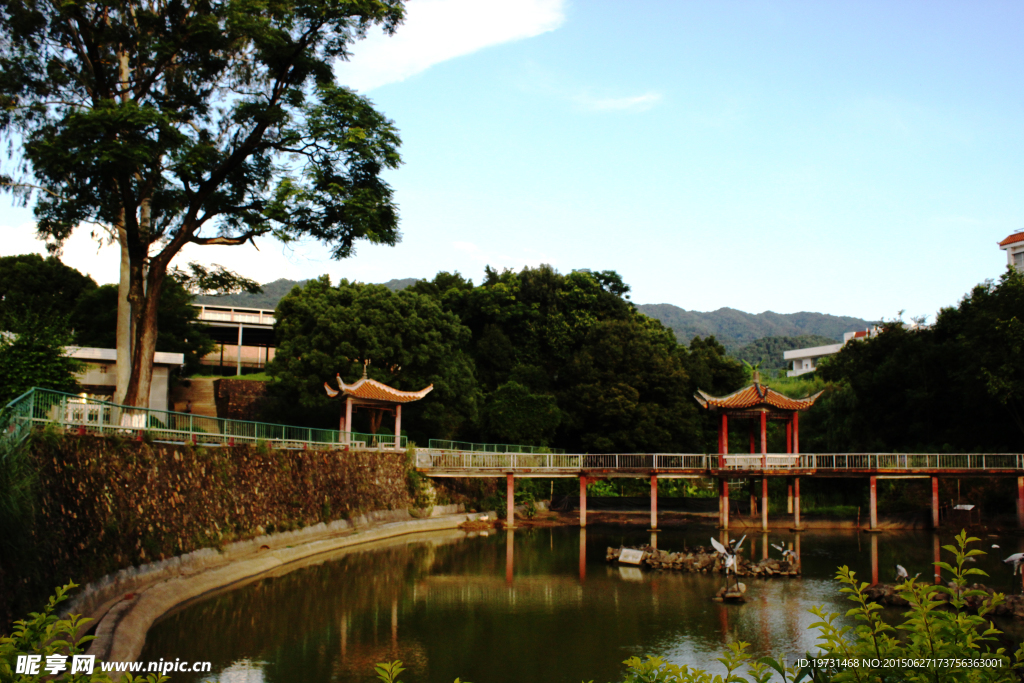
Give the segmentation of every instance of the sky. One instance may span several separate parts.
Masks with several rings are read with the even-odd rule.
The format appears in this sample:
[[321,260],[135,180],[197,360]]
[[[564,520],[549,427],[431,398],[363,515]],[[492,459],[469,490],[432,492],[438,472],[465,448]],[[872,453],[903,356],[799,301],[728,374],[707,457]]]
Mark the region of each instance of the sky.
[[[547,263],[563,273],[574,269],[617,270],[631,288],[636,303],[670,303],[689,310],[812,311],[871,319],[926,315],[955,304],[976,284],[1003,273],[1007,259],[996,243],[1024,226],[1024,60],[1019,37],[1024,21],[1024,2],[860,1],[847,2],[516,0],[408,0],[406,22],[391,38],[376,32],[353,48],[353,59],[336,65],[338,80],[368,96],[401,130],[403,166],[387,173],[401,211],[402,242],[396,248],[362,244],[351,259],[331,261],[327,249],[314,243],[283,246],[268,239],[242,247],[189,247],[174,262],[218,263],[261,282],[319,276],[371,282],[457,271],[479,283],[485,266],[516,269]],[[100,248],[84,226],[67,242],[62,259],[103,283],[116,281],[118,256],[114,247]],[[40,251],[30,211],[0,195],[0,255]]]

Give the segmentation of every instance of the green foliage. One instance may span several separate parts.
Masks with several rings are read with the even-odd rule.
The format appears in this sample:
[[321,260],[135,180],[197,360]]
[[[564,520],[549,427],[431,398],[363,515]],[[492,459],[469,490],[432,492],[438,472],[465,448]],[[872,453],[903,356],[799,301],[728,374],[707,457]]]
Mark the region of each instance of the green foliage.
[[[102,671],[97,663],[91,674],[71,673],[71,656],[84,654],[86,644],[96,637],[91,635],[79,637],[82,627],[90,621],[78,615],[70,615],[62,619],[54,613],[58,605],[67,599],[68,592],[77,586],[73,582],[56,589],[56,593],[50,597],[42,612],[29,614],[29,618],[15,621],[12,635],[0,637],[0,680],[4,683],[30,683],[38,680],[41,676],[15,673],[18,655],[42,655],[42,666],[46,665],[46,657],[50,655],[62,655],[67,657],[67,670],[53,677],[47,676],[47,680],[64,681],[71,683],[110,683],[111,679],[108,673]],[[143,678],[127,673],[124,679],[127,683],[142,681],[149,683],[163,683],[168,677],[151,674]]]
[[34,386],[43,388],[73,392],[79,387],[74,374],[84,369],[84,364],[65,355],[65,347],[72,343],[72,335],[67,319],[33,312],[24,312],[9,319],[13,334],[0,336],[0,406],[4,405]]
[[554,396],[542,393],[534,394],[525,386],[515,381],[510,381],[499,386],[496,390],[489,394],[483,409],[482,424],[485,431],[490,437],[506,443],[539,446],[551,443],[554,433],[561,421],[561,414]]
[[1024,440],[1024,274],[1010,268],[997,283],[987,282],[974,288],[955,308],[943,308],[931,328],[911,328],[899,320],[886,323],[878,336],[846,345],[840,353],[822,362],[816,374],[832,385],[808,416],[806,450],[849,452],[902,451],[1016,452]]
[[[328,400],[322,384],[328,380],[335,387],[334,377],[339,374],[347,383],[358,381],[367,360],[369,377],[402,390],[419,390],[433,384],[433,391],[403,414],[403,425],[416,437],[450,438],[465,423],[476,419],[478,394],[472,361],[463,349],[469,344],[470,334],[454,314],[444,311],[433,298],[407,290],[395,292],[381,285],[364,285],[343,280],[334,288],[326,276],[295,289],[280,302],[277,311],[278,348],[268,372],[277,380],[270,386],[279,402],[274,410],[299,424],[338,424],[339,402]],[[366,427],[352,431],[370,431]]]
[[37,254],[23,254],[11,256],[0,257],[0,330],[9,331],[21,326],[22,319],[27,313],[39,317],[52,316],[71,320],[71,324],[76,327],[86,320],[78,313],[76,305],[80,298],[95,290],[97,285],[90,277],[64,264],[52,256],[44,259]]
[[[19,153],[12,166],[21,174],[2,183],[26,203],[33,197],[37,231],[57,249],[82,222],[105,226],[120,239],[130,262],[128,272],[135,348],[150,349],[157,331],[156,302],[171,263],[185,245],[243,245],[262,235],[286,241],[311,238],[326,245],[334,258],[350,257],[358,240],[393,246],[399,239],[397,206],[381,172],[399,167],[399,137],[394,125],[365,98],[335,83],[334,66],[372,26],[392,33],[404,17],[403,0],[344,2],[269,3],[234,0],[169,9],[163,3],[108,4],[38,3],[31,0],[10,0],[0,18],[0,133]],[[127,402],[143,406],[148,399],[143,388],[151,357],[133,364]]]
[[798,336],[777,336],[760,338],[739,348],[734,354],[736,358],[757,365],[762,371],[786,369],[790,363],[784,360],[784,352],[789,350],[836,344],[838,340],[818,335],[802,335]]

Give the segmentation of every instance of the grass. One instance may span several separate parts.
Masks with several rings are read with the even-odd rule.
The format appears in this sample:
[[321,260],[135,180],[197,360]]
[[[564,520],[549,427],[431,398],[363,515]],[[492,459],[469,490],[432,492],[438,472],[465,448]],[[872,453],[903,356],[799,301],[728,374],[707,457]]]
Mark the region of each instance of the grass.
[[267,382],[272,381],[271,376],[265,372],[239,375],[200,374],[191,376],[183,379],[236,379],[254,381],[262,381]]

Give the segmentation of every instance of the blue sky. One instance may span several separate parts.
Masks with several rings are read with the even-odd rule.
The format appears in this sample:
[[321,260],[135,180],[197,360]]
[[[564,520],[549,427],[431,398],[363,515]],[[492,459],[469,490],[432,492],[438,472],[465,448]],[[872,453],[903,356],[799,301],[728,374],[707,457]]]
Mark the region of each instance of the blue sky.
[[[808,310],[870,318],[933,314],[1006,266],[996,242],[1024,226],[1024,58],[1019,36],[1024,10],[1021,2],[618,2],[539,0],[410,0],[407,22],[394,37],[373,36],[355,48],[355,59],[336,68],[340,79],[367,94],[402,130],[404,166],[388,175],[401,207],[403,242],[396,248],[361,245],[353,259],[333,263],[317,245],[199,248],[179,257],[223,264],[261,281],[329,274],[372,283],[457,270],[478,282],[486,265],[515,268],[548,262],[563,273],[575,268],[614,269],[633,287],[633,300],[707,311],[727,306],[751,312]],[[65,261],[105,282],[116,279],[116,252],[97,249],[84,229],[65,249]],[[0,199],[0,226],[7,234],[3,254],[40,249],[31,238],[31,213]]]

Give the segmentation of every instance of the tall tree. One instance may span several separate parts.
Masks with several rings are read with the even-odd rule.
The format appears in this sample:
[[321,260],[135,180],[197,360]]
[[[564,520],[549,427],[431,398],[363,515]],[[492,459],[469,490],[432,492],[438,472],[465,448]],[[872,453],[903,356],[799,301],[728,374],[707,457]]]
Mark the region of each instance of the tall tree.
[[34,197],[38,233],[58,249],[76,227],[89,222],[104,226],[120,242],[127,266],[127,293],[118,303],[130,307],[131,335],[118,336],[118,355],[132,358],[125,403],[142,406],[148,399],[158,330],[157,313],[161,290],[171,263],[185,245],[241,245],[268,234],[283,240],[311,238],[328,245],[334,258],[350,257],[358,239],[393,245],[399,240],[397,209],[381,173],[400,164],[398,132],[368,101],[336,83],[332,62],[348,57],[351,45],[376,24],[392,33],[403,18],[403,0],[312,0],[308,2],[252,0],[155,0],[69,3],[56,0],[4,0],[0,7],[0,132],[23,150],[17,167],[0,180],[26,201]]

